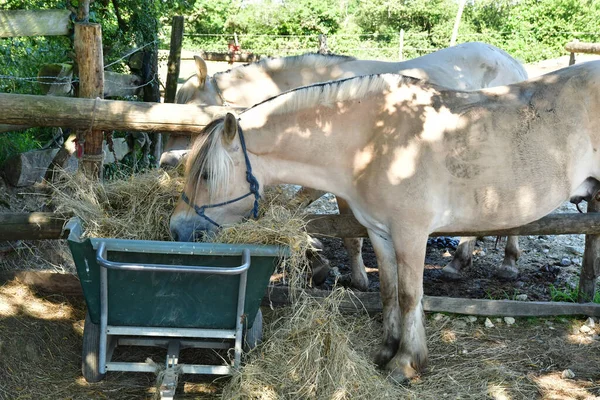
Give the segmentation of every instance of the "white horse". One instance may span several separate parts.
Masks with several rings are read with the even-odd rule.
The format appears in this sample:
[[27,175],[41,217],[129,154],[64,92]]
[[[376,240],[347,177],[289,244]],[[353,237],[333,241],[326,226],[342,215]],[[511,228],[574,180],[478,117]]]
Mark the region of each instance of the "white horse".
[[177,205],[170,222],[174,237],[189,238],[196,229],[215,230],[211,221],[226,224],[237,222],[251,210],[262,188],[269,185],[292,183],[329,191],[347,200],[355,216],[368,230],[378,260],[383,306],[383,341],[375,360],[398,381],[414,377],[426,365],[427,353],[422,304],[424,259],[428,234],[445,230],[474,231],[515,227],[534,221],[551,212],[569,198],[588,198],[598,186],[600,173],[600,60],[577,65],[518,84],[470,92],[452,91],[411,78],[391,74],[366,76],[314,85],[289,91],[253,107],[236,117],[230,113],[208,125],[189,156],[184,200]]
[[[505,52],[491,45],[478,42],[470,42],[441,50],[415,59],[402,62],[387,62],[368,60],[358,60],[345,56],[310,54],[299,56],[269,59],[239,67],[208,77],[206,63],[200,57],[196,57],[197,75],[190,78],[177,93],[177,103],[187,103],[207,105],[231,105],[248,107],[291,89],[319,82],[377,73],[397,73],[422,79],[451,89],[468,90],[511,84],[527,79],[527,73],[521,64]],[[369,283],[362,257],[362,238],[344,238],[344,244],[350,256],[351,281],[353,286],[361,290],[367,290]],[[443,270],[444,275],[451,279],[459,279],[461,269],[472,264],[472,256],[476,237],[464,237],[461,241],[452,260]],[[517,278],[518,272],[515,263],[519,256],[518,240],[517,236],[508,238],[503,264],[494,271],[497,275],[509,279]],[[167,141],[166,150],[161,159],[161,165],[176,165],[188,148],[190,139],[180,136],[173,136]],[[319,198],[325,192],[304,188],[301,193],[310,202]],[[350,210],[346,202],[338,197],[338,204],[341,214],[349,214]]]

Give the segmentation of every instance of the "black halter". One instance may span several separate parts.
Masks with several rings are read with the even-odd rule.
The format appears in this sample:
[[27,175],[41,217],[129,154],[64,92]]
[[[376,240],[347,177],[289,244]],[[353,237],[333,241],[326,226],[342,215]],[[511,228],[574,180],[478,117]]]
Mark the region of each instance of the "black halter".
[[248,156],[243,132],[241,127],[238,123],[238,132],[243,153],[245,158],[246,168],[246,179],[249,184],[250,191],[243,195],[234,199],[219,203],[200,206],[191,203],[184,190],[181,196],[182,200],[189,206],[193,208],[196,213],[201,217],[205,219],[212,224],[220,228],[222,226],[204,214],[207,208],[215,208],[233,203],[243,199],[251,195],[255,195],[254,204],[250,214],[255,218],[258,218],[258,202],[260,197],[259,190],[259,185],[258,181],[252,172],[251,164]]

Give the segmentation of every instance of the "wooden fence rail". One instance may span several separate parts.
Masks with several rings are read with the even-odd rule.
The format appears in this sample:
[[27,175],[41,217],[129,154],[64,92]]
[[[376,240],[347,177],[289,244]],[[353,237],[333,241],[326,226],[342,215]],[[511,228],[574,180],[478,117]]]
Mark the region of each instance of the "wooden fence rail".
[[593,43],[579,42],[578,40],[574,40],[569,42],[565,45],[565,50],[570,52],[570,56],[569,65],[575,64],[575,53],[600,54],[600,43]]
[[146,103],[110,100],[8,94],[0,93],[0,124],[59,127],[67,127],[79,129],[144,131],[155,132],[168,132],[172,134],[188,135],[199,133],[203,127],[219,116],[229,111],[237,109],[231,107],[211,106],[206,107],[190,105],[155,103]]
[[[509,229],[474,232],[435,232],[430,236],[494,236],[517,235],[548,235],[585,234],[589,235],[600,234],[600,213],[589,213],[583,214],[568,213],[564,214],[551,214],[524,226]],[[62,228],[68,217],[53,213],[0,213],[0,240],[18,240],[57,239],[65,237]],[[366,237],[366,230],[353,216],[343,215],[315,215],[306,215],[307,225],[308,234],[345,238],[343,237]]]
[[68,35],[70,30],[71,20],[71,11],[67,10],[5,10],[0,12],[0,37],[41,36],[55,36]]

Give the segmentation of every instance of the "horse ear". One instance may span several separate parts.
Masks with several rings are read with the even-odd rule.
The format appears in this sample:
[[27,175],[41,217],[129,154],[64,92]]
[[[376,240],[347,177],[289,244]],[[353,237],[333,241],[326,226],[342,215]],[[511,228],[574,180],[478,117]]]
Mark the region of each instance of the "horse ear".
[[196,66],[196,71],[199,83],[201,88],[205,88],[204,87],[208,73],[208,69],[205,60],[201,57],[197,55],[194,55],[194,58]]
[[227,144],[232,142],[235,137],[237,133],[238,128],[238,124],[237,117],[231,113],[227,113],[224,119],[224,123],[223,138]]

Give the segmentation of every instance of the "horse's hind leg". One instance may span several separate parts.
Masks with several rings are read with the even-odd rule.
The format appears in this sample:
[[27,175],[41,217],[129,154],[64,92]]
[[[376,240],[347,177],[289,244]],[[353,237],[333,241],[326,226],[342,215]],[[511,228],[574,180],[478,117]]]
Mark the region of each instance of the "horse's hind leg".
[[[362,254],[362,250],[363,238],[344,238],[343,242],[350,258],[351,276],[351,283],[354,288],[363,291],[368,291],[369,283],[364,264]],[[340,215],[352,215],[352,212],[347,202],[339,197],[336,197]]]
[[368,233],[376,255],[379,273],[380,287],[380,291],[383,307],[382,313],[383,325],[383,340],[374,358],[375,363],[383,369],[396,354],[400,341],[400,310],[399,306],[397,284],[398,280],[396,258],[395,252],[390,238],[383,238],[369,229]]
[[443,268],[442,271],[443,276],[447,279],[454,280],[461,278],[461,272],[463,268],[472,266],[472,256],[476,241],[476,237],[461,237],[460,242],[454,254],[452,261]]
[[518,236],[510,236],[507,238],[507,242],[505,250],[505,256],[501,266],[496,269],[495,275],[503,279],[509,280],[513,280],[517,278],[518,274],[518,270],[516,267],[516,263],[521,253],[519,248],[518,241]]
[[417,376],[424,368],[427,362],[427,350],[422,301],[423,295],[423,275],[427,236],[427,232],[417,232],[403,229],[398,233],[393,233],[393,238],[398,270],[397,274],[398,280],[398,298],[401,315],[401,341],[397,352],[391,361],[387,364],[386,369],[390,374],[390,378],[399,383]]

